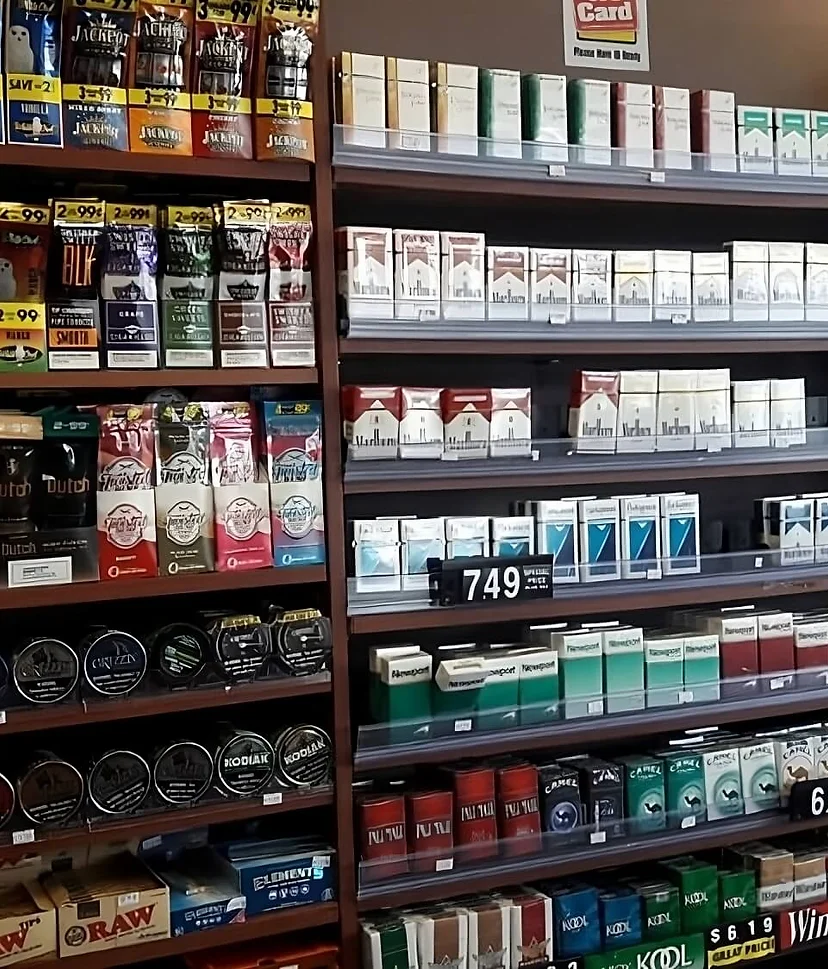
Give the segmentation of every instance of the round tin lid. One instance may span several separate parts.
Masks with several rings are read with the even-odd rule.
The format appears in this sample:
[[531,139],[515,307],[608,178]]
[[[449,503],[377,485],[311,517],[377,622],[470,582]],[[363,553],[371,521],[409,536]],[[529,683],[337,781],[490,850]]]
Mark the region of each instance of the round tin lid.
[[217,772],[220,783],[228,793],[238,796],[250,796],[263,790],[271,781],[274,771],[274,758],[272,745],[263,737],[255,733],[238,732],[227,740],[221,747],[217,756]]
[[48,637],[31,639],[13,658],[12,673],[15,685],[21,696],[32,703],[41,704],[56,703],[71,695],[77,683],[79,675],[78,659],[74,650],[61,640]]
[[174,804],[184,804],[196,801],[208,791],[212,782],[214,767],[213,759],[209,751],[199,744],[191,741],[175,742],[164,749],[157,755],[153,768],[153,781],[158,794],[164,801]]
[[93,633],[83,642],[83,668],[86,681],[98,694],[110,697],[125,696],[139,685],[147,671],[147,655],[143,644],[131,634],[118,630],[108,630],[98,633]]
[[244,617],[240,617],[240,621],[235,622],[231,619],[225,620],[218,624],[214,634],[216,660],[220,671],[225,678],[235,682],[253,679],[262,672],[270,656],[270,636],[266,625],[261,622],[241,621]]
[[14,788],[10,781],[3,775],[0,775],[0,830],[9,822],[13,814],[16,802],[16,798]]
[[276,757],[277,770],[281,780],[292,786],[301,787],[321,784],[329,779],[332,762],[332,747],[330,738],[324,730],[313,725],[299,725],[284,730],[278,737],[274,745]]
[[107,814],[127,814],[137,809],[144,801],[150,791],[150,770],[145,760],[137,754],[124,750],[115,750],[105,754],[93,765],[88,778],[90,801],[101,811]]
[[331,627],[328,619],[319,615],[312,615],[308,613],[287,614],[286,618],[270,627],[274,633],[273,651],[278,664],[291,675],[310,675],[322,671],[326,666],[331,649]]
[[20,808],[27,818],[39,825],[61,825],[75,817],[82,805],[84,793],[84,782],[80,772],[75,767],[51,754],[42,754],[17,781],[17,791]]
[[209,650],[209,639],[205,632],[193,625],[185,623],[173,623],[159,629],[152,637],[152,646],[154,666],[171,686],[185,685],[193,681],[202,671],[206,663]]

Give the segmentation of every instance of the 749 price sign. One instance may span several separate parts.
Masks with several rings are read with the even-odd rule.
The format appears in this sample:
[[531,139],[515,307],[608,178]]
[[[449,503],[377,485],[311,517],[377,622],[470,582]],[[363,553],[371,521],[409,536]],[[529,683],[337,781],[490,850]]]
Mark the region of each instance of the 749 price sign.
[[450,560],[428,559],[430,597],[432,604],[446,606],[466,604],[505,603],[531,599],[551,598],[553,591],[553,556],[526,556],[514,558],[471,558]]

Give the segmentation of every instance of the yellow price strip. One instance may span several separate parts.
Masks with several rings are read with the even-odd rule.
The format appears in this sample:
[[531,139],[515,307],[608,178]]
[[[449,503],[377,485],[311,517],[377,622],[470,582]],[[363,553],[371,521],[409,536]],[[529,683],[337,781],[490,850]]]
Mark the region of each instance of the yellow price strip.
[[157,223],[157,206],[126,203],[106,203],[106,221],[110,224],[141,225],[155,227]]
[[5,327],[18,327],[28,329],[45,329],[45,304],[31,304],[15,302],[1,302],[0,307],[0,323]]
[[49,223],[50,217],[50,209],[45,206],[31,206],[15,203],[0,203],[0,221],[26,224],[45,225]]
[[245,201],[224,202],[223,207],[224,220],[225,224],[231,224],[241,225],[245,224],[262,225],[268,225],[270,214],[270,202],[260,200],[243,200]]
[[103,224],[104,220],[104,202],[96,199],[71,199],[69,200],[55,200],[53,204],[54,220],[59,223],[74,223],[90,225]]
[[212,227],[214,223],[214,215],[211,207],[193,206],[181,206],[169,205],[166,211],[166,221],[169,226],[189,226]]
[[319,0],[264,0],[263,15],[268,18],[297,23],[317,24],[319,16]]
[[197,0],[196,7],[196,20],[223,23],[231,23],[244,25],[255,23],[258,17],[259,7],[257,0]]
[[290,203],[273,203],[271,209],[271,221],[276,223],[299,222],[311,222],[311,211],[309,206]]

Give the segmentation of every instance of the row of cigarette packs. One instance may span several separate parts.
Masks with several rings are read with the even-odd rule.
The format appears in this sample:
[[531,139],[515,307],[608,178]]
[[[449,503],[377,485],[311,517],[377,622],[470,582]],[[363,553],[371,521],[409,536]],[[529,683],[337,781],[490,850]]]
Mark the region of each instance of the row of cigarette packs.
[[723,252],[676,250],[603,250],[486,245],[484,234],[349,226],[338,230],[338,274],[340,295],[348,318],[533,320],[560,323],[570,321],[669,322],[764,321],[828,320],[828,246],[816,243],[732,242]]
[[717,451],[728,448],[783,447],[806,444],[806,403],[804,378],[796,378],[731,381],[729,368],[703,370],[577,371],[573,374],[569,407],[568,436],[574,440],[577,452],[618,453],[664,451]]
[[527,456],[531,455],[531,392],[530,388],[456,389],[361,386],[347,385],[342,390],[344,433],[350,459],[394,459],[398,458],[445,459]]
[[803,564],[828,561],[828,492],[799,495],[790,495],[757,499],[754,503],[754,514],[757,537],[762,546],[779,551],[780,564]]
[[699,572],[699,495],[677,492],[663,495],[598,498],[593,496],[517,503],[514,516],[500,517],[475,516],[438,518],[392,517],[351,521],[357,591],[388,591],[428,587],[427,559],[454,559],[472,557],[518,557],[538,554],[554,556],[553,576],[555,583],[597,582],[618,579],[659,579],[663,576]]
[[[406,908],[362,921],[364,969],[426,969],[440,964],[465,969],[547,969],[565,959],[576,965],[583,956],[586,969],[609,969],[620,966],[703,966],[710,947],[703,933],[762,915],[826,901],[826,847],[813,836],[788,847],[751,841],[702,858],[686,856],[628,870],[592,875],[585,880],[542,883],[539,887],[523,886],[424,908]],[[768,915],[761,921],[764,934],[773,937],[773,921]],[[739,943],[721,948],[723,952],[743,951]],[[722,932],[721,939],[737,938],[735,933]]]

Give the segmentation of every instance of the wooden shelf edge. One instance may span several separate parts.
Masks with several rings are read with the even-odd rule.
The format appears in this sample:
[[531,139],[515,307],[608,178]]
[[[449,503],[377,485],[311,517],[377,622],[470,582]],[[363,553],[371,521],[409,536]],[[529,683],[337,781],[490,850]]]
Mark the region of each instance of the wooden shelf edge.
[[545,856],[528,856],[504,859],[502,864],[483,869],[465,871],[461,868],[446,872],[370,885],[359,892],[358,905],[360,912],[445,899],[452,896],[484,892],[537,880],[564,877],[610,867],[662,859],[677,855],[730,846],[737,843],[789,835],[828,826],[828,818],[793,822],[779,811],[769,817],[757,815],[730,822],[706,822],[693,829],[677,830],[646,838],[612,840],[601,846],[584,847],[580,850]]
[[47,606],[149,598],[177,595],[231,591],[244,588],[265,588],[326,582],[326,569],[324,565],[315,565],[232,572],[217,572],[180,576],[157,576],[134,580],[117,580],[73,583],[26,588],[0,590],[0,610],[35,608]]
[[193,932],[183,936],[93,953],[82,953],[80,957],[56,958],[25,964],[33,969],[56,969],[60,966],[77,965],[85,969],[113,969],[159,959],[173,958],[195,952],[336,924],[339,919],[339,907],[337,901],[296,906],[251,917],[246,922]]
[[307,162],[291,159],[269,161],[205,158],[171,155],[156,155],[102,150],[37,146],[1,145],[0,150],[0,165],[22,167],[42,170],[85,173],[86,180],[102,172],[146,175],[161,178],[168,176],[181,176],[203,178],[218,177],[245,180],[300,182],[310,182],[311,165]]
[[45,706],[41,708],[20,707],[5,711],[6,720],[0,727],[0,737],[37,731],[111,722],[199,710],[330,693],[331,681],[329,673],[318,676],[274,678],[225,688],[220,686],[131,697],[124,700]]
[[517,750],[554,752],[635,740],[709,725],[714,722],[721,725],[750,721],[754,723],[787,716],[820,712],[828,706],[828,689],[808,691],[752,694],[743,699],[684,705],[670,708],[661,707],[624,715],[607,715],[579,720],[561,720],[528,727],[431,739],[427,742],[356,751],[355,772],[362,772],[428,764],[442,764],[472,756],[477,757],[500,756]]
[[213,387],[264,385],[312,385],[318,382],[317,368],[291,368],[190,369],[65,371],[3,373],[0,378],[3,389],[38,390],[87,390],[118,388]]

